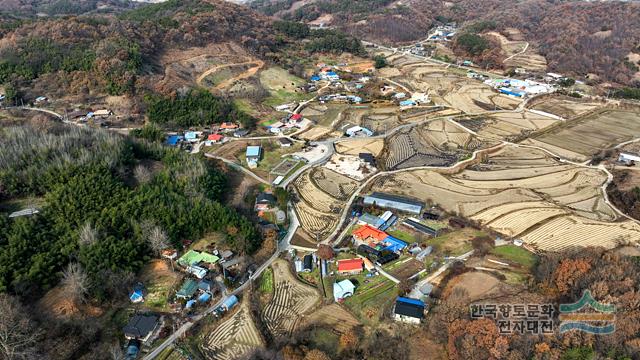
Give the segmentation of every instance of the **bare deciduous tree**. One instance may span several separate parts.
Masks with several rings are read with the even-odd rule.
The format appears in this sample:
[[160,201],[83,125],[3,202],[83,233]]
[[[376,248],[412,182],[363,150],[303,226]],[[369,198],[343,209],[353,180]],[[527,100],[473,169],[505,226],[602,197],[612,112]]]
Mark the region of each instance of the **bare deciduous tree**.
[[109,353],[112,360],[123,360],[125,359],[125,355],[122,348],[118,343],[113,343],[109,348]]
[[144,220],[141,225],[142,233],[143,238],[146,240],[150,248],[158,255],[165,249],[169,248],[170,246],[167,233],[159,226],[154,223],[155,222],[148,220]]
[[69,264],[63,273],[62,285],[64,293],[75,302],[78,303],[84,302],[87,293],[89,289],[89,278],[82,268],[78,263],[69,263]]
[[97,241],[97,232],[89,222],[86,222],[82,227],[80,230],[79,237],[79,241],[80,245],[90,246],[91,245],[95,244]]
[[5,359],[31,359],[36,358],[35,344],[37,343],[40,333],[37,331],[17,300],[6,294],[0,294],[0,358]]

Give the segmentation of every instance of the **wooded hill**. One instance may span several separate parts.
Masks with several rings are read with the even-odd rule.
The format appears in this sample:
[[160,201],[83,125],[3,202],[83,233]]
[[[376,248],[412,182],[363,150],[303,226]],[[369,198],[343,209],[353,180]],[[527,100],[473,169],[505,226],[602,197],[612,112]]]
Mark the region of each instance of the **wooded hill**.
[[408,42],[425,38],[430,27],[440,22],[454,21],[463,27],[479,21],[490,21],[496,23],[496,30],[501,31],[508,27],[519,29],[530,42],[547,58],[549,70],[575,76],[594,74],[603,82],[611,82],[632,86],[639,81],[633,75],[638,72],[639,64],[628,61],[627,57],[631,52],[640,53],[640,3],[611,1],[603,2],[534,0],[517,1],[483,0],[455,0],[449,1],[427,0],[409,0],[398,6],[396,2],[384,0],[324,0],[309,2],[303,6],[290,8],[297,1],[287,0],[278,1],[256,0],[252,6],[267,14],[295,20],[311,21],[328,14],[333,17],[331,24],[365,39],[389,43]]

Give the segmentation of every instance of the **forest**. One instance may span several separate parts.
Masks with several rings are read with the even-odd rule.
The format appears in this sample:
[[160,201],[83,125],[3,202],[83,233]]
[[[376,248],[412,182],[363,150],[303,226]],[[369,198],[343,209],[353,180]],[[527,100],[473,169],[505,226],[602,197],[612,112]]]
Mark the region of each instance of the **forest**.
[[0,292],[14,293],[25,299],[37,298],[58,283],[63,269],[70,263],[78,263],[91,279],[88,292],[97,300],[108,300],[115,289],[100,279],[137,272],[156,250],[144,235],[146,224],[153,224],[166,234],[171,246],[181,248],[182,240],[194,240],[208,232],[217,231],[227,234],[226,243],[237,252],[251,254],[260,247],[261,238],[252,223],[221,203],[226,192],[225,176],[210,164],[180,151],[102,131],[56,124],[37,129],[30,125],[5,127],[0,132],[0,201],[4,204],[24,203],[24,199],[38,204],[40,214],[9,219],[6,212],[0,216]]
[[175,97],[165,97],[157,95],[149,95],[145,97],[147,105],[147,115],[150,121],[157,124],[183,128],[194,126],[210,125],[214,123],[229,122],[237,122],[246,128],[253,128],[256,123],[256,119],[238,109],[233,102],[216,97],[209,92],[203,89],[190,90],[184,94],[176,94]]

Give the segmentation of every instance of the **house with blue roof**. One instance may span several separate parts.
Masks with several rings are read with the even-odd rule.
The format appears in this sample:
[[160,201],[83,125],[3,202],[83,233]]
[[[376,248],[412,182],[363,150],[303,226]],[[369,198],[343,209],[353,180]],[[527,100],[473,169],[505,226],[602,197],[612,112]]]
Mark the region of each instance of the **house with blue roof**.
[[358,220],[358,224],[362,225],[366,225],[367,224],[373,227],[378,228],[383,225],[385,221],[379,217],[373,215],[368,213],[365,213],[360,216]]
[[398,321],[415,324],[419,324],[424,317],[425,309],[426,307],[424,302],[420,300],[403,297],[398,297],[394,306],[394,310],[393,311],[395,320]]
[[180,135],[171,135],[167,137],[166,144],[170,146],[177,146],[180,142],[184,141],[184,137]]
[[388,250],[394,252],[398,252],[402,251],[406,246],[407,248],[407,243],[394,237],[390,236],[387,237],[381,242],[385,245],[384,250]]
[[346,279],[336,283],[335,282],[333,288],[334,300],[337,302],[343,301],[344,299],[353,295],[355,291],[355,287],[350,280]]
[[321,80],[321,77],[317,75],[314,75],[310,77],[310,79],[312,82],[316,82]]
[[249,168],[253,168],[257,167],[257,165],[260,159],[262,152],[262,150],[260,146],[248,146],[246,150],[246,160],[249,167]]

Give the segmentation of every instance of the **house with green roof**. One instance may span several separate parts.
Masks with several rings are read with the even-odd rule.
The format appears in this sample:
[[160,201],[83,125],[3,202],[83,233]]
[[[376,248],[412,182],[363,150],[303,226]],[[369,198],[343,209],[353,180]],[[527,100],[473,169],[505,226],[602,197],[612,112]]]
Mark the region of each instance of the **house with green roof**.
[[201,252],[193,250],[190,250],[177,260],[179,264],[185,267],[196,265],[202,262],[210,264],[215,264],[220,258],[216,256],[205,252]]
[[179,291],[176,293],[177,298],[182,299],[190,299],[195,294],[198,289],[198,283],[195,281],[191,279],[187,279],[183,284]]

